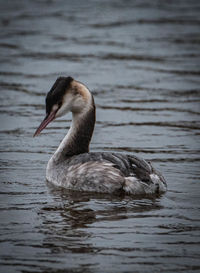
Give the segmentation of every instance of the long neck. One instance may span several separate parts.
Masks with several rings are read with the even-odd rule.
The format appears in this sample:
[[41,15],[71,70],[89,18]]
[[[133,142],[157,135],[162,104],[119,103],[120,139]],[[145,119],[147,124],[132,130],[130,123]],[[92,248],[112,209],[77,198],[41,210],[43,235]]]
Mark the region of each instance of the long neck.
[[65,158],[69,157],[83,153],[88,153],[89,151],[89,146],[92,136],[95,124],[95,107],[93,99],[92,98],[92,103],[87,111],[80,113],[72,113],[72,123],[70,129],[64,139],[63,139],[53,157],[56,161],[62,160]]

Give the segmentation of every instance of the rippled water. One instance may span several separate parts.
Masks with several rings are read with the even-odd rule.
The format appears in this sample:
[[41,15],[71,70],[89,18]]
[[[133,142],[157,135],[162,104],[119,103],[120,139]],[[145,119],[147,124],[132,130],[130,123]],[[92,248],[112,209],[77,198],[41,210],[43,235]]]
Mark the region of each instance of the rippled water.
[[[0,1],[1,8],[0,23],[0,61],[1,137],[0,230],[0,252],[1,272],[172,272],[196,272],[200,270],[200,223],[199,218],[200,136],[200,5],[199,1],[127,1],[117,0],[63,1],[33,1],[29,0],[13,1]],[[32,135],[44,116],[44,96],[59,75],[70,75],[86,84],[94,94],[97,107],[97,122],[91,146],[92,151],[113,151],[135,153],[153,162],[156,167],[161,170],[168,182],[168,193],[156,199],[141,199],[130,197],[123,198],[104,195],[89,195],[85,193],[71,193],[53,188],[45,183],[45,170],[47,162],[66,132],[70,125],[70,116],[56,121],[38,138],[33,139]]]

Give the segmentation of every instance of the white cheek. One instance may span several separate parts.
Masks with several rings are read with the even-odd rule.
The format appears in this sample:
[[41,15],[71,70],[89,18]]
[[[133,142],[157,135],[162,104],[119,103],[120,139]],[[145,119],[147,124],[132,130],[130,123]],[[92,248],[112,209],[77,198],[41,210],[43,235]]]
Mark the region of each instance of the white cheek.
[[76,97],[70,94],[66,94],[63,99],[63,101],[62,105],[59,110],[58,110],[56,114],[56,118],[59,117],[60,117],[68,113],[68,112],[72,112],[76,113],[80,112],[85,108],[86,104],[86,103],[82,97],[83,96],[76,96]]
[[57,112],[55,117],[58,118],[56,117],[60,117],[64,115],[70,111],[70,109],[68,105],[62,105],[61,107]]
[[63,99],[63,103],[59,110],[58,110],[56,114],[56,118],[59,117],[60,117],[66,114],[70,111],[71,111],[71,109],[73,98],[70,94],[66,94],[68,95],[65,95]]
[[71,109],[72,109],[73,112],[80,112],[84,107],[84,102],[82,97],[80,97],[82,96],[78,97],[75,99]]

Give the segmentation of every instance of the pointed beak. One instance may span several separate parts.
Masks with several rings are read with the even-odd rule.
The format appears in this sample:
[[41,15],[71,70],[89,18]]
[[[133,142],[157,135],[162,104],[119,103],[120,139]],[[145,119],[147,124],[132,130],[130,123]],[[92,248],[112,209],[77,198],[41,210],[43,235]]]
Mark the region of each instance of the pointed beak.
[[43,120],[38,128],[34,134],[33,137],[38,136],[43,129],[45,129],[48,124],[55,119],[55,117],[57,110],[55,111],[50,112],[50,114],[46,116],[44,120]]

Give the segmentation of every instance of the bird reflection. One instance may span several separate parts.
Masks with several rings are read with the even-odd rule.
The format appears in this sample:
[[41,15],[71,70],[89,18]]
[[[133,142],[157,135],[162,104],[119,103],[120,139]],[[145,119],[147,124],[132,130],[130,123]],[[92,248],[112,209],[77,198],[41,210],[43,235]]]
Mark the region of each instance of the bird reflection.
[[[99,228],[102,224],[105,225],[108,232],[112,232],[112,222],[118,221],[120,226],[121,222],[125,219],[141,216],[145,213],[155,209],[159,210],[161,207],[158,199],[146,199],[142,198],[135,199],[125,196],[113,196],[98,194],[96,195],[92,194],[68,191],[64,189],[60,189],[53,187],[48,187],[49,194],[52,200],[40,210],[39,214],[42,220],[40,228],[40,232],[44,234],[43,247],[51,251],[51,253],[78,253],[81,255],[85,253],[97,253],[101,251],[101,247],[94,243],[99,237],[104,239],[104,233]],[[95,232],[96,229],[97,235]]]

